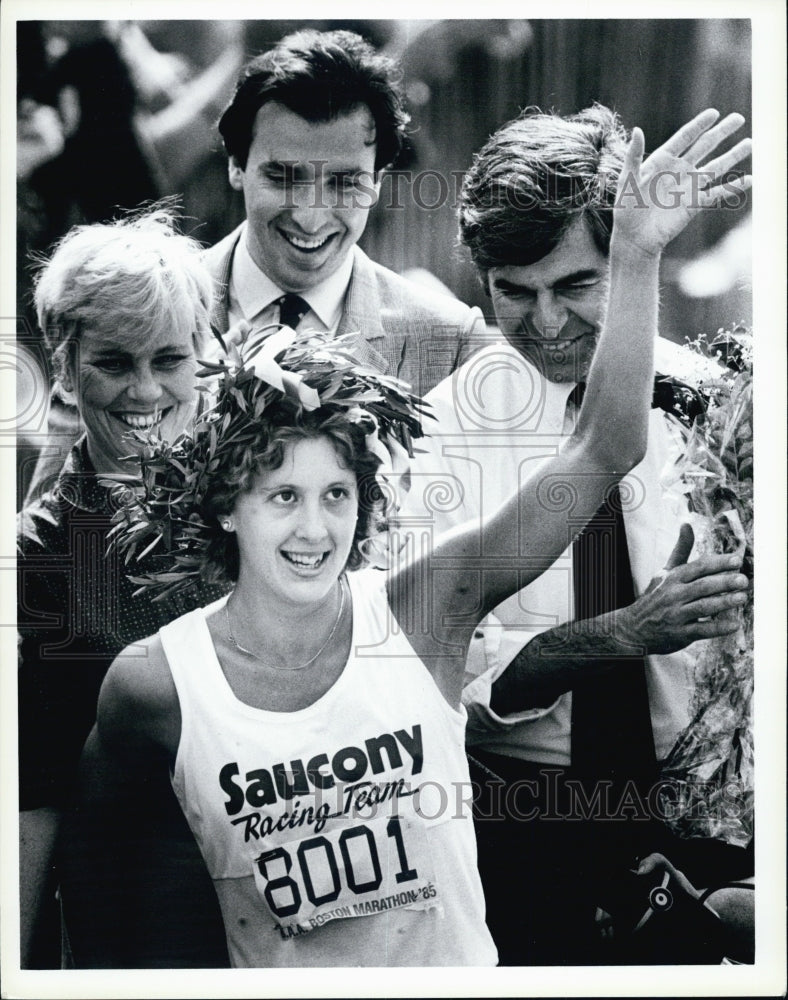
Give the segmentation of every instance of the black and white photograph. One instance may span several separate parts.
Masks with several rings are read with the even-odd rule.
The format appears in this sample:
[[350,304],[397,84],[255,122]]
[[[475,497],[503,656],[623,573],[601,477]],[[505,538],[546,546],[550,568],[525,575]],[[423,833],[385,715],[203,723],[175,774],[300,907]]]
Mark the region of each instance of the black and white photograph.
[[1,13],[0,336],[2,340],[2,882],[2,997],[785,996],[785,361],[785,12],[777,2],[499,8],[391,7],[305,5],[288,21],[255,4],[5,2]]

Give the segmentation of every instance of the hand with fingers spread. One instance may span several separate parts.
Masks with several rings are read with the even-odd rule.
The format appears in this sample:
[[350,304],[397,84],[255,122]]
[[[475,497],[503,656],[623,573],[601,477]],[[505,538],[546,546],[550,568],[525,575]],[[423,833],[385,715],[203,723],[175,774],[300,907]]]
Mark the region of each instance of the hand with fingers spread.
[[742,126],[744,118],[734,112],[718,122],[719,112],[709,108],[681,128],[665,143],[643,161],[645,137],[639,128],[634,128],[617,189],[614,229],[614,238],[623,240],[650,255],[658,255],[686,226],[701,209],[715,206],[729,199],[738,198],[751,187],[752,177],[747,175],[727,180],[727,174],[751,153],[751,140],[743,139],[726,152],[715,155],[720,145]]
[[652,580],[646,592],[631,605],[616,612],[616,628],[619,638],[648,654],[665,654],[675,652],[698,640],[731,634],[739,627],[736,617],[725,613],[743,605],[747,598],[748,578],[739,572],[740,555],[708,555],[687,563],[693,542],[692,529],[685,523],[664,571]]

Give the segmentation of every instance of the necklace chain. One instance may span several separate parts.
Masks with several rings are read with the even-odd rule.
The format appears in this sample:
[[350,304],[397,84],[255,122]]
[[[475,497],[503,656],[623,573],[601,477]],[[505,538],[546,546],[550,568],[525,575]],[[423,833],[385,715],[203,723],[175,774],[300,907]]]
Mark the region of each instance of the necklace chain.
[[[289,671],[299,671],[305,669],[318,659],[328,646],[336,632],[343,614],[345,604],[346,594],[344,583],[344,578],[340,578],[339,583],[341,597],[337,617],[329,634],[325,641],[315,654],[307,661],[299,666],[278,668]],[[229,640],[238,651],[259,661],[263,662],[259,656],[239,643],[232,633],[229,609],[229,598],[225,603],[225,614],[227,633]]]

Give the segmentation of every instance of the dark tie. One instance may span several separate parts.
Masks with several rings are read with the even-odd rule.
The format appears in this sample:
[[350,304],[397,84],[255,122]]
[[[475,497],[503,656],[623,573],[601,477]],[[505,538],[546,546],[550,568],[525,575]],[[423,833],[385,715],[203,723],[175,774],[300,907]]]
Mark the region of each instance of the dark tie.
[[[656,763],[643,657],[615,658],[607,670],[575,685],[572,692],[571,754],[573,769],[585,777],[625,782],[631,778],[639,784],[653,779]],[[633,603],[635,597],[619,488],[615,486],[585,529],[573,542],[573,580],[576,620],[591,618]],[[577,402],[583,391],[579,385],[569,400]]]
[[303,317],[310,309],[309,304],[301,297],[294,293],[287,293],[279,299],[280,311],[280,316],[279,321],[281,325],[290,327],[295,330]]

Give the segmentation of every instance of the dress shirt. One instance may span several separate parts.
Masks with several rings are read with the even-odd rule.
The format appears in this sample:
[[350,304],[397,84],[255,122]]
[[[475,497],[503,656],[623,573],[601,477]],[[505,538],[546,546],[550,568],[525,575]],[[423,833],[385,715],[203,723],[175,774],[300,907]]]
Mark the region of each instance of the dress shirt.
[[[514,349],[502,341],[481,351],[427,395],[437,422],[428,421],[430,438],[417,444],[422,451],[412,464],[411,487],[401,510],[402,530],[433,537],[459,524],[488,517],[560,449],[574,423],[575,409],[567,400],[574,385],[550,383]],[[469,652],[463,701],[469,713],[467,744],[542,764],[570,765],[571,692],[562,695],[550,706],[501,717],[490,709],[490,686],[521,648],[538,634],[573,619],[572,555],[570,545],[545,573],[497,607],[494,614],[479,630]],[[644,592],[653,576],[663,568],[675,544],[687,509],[680,496],[662,489],[660,477],[678,455],[678,441],[662,410],[651,410],[647,456],[620,484],[636,596]],[[666,656],[652,656],[647,659],[647,681],[657,756],[664,757],[687,722],[693,658],[686,650]],[[572,502],[567,490],[545,495],[545,502]]]
[[[279,310],[278,301],[284,293],[253,260],[248,250],[246,229],[237,244],[233,258],[229,288],[229,320],[232,325],[245,318],[256,328],[279,322]],[[338,269],[317,285],[298,294],[309,304],[310,309],[301,320],[299,327],[335,334],[341,318],[345,297],[350,280],[353,264],[353,255],[349,252]]]

